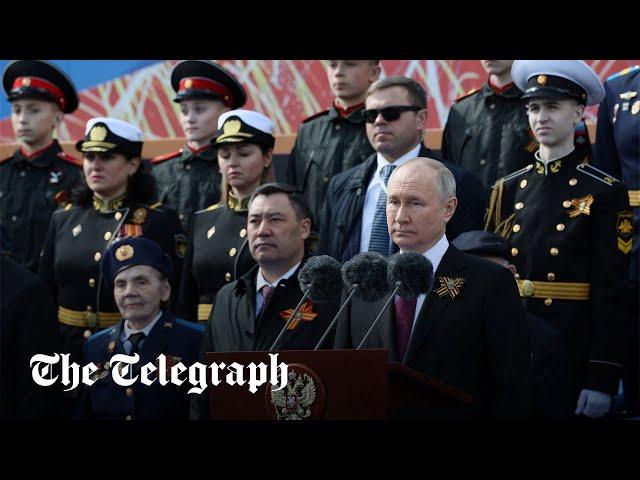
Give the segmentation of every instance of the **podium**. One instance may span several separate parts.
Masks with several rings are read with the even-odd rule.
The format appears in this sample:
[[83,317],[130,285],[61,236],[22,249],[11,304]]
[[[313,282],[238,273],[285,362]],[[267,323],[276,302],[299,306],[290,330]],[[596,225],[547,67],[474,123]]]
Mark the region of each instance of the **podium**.
[[369,349],[365,350],[339,350],[301,351],[289,350],[274,352],[210,352],[206,354],[206,362],[229,365],[235,362],[246,367],[252,363],[270,365],[269,353],[278,353],[278,363],[285,362],[288,366],[288,385],[279,391],[274,391],[277,387],[268,382],[259,387],[256,393],[250,393],[248,386],[230,385],[225,382],[209,387],[210,419],[217,420],[376,420],[394,418],[427,418],[432,419],[467,418],[472,402],[472,397],[463,392],[399,363],[388,363],[388,349]]

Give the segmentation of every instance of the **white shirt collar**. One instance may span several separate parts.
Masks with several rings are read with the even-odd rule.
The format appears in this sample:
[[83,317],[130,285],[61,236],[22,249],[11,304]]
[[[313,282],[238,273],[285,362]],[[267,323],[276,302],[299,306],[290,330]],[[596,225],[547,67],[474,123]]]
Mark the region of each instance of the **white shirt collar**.
[[437,270],[441,261],[449,246],[448,238],[447,240],[446,235],[444,233],[440,240],[433,246],[422,254],[433,264],[433,269],[434,275]]
[[151,330],[160,318],[164,312],[160,311],[159,312],[154,319],[141,330],[135,330],[129,327],[128,320],[125,320],[123,330],[124,336],[123,340],[127,340],[131,334],[142,332],[144,333],[146,338],[148,336]]
[[402,156],[392,163],[387,160],[381,153],[377,153],[377,166],[376,171],[372,179],[372,184],[378,183],[382,183],[381,170],[387,165],[394,165],[398,167],[410,160],[415,158],[419,156],[419,152],[422,145],[419,142],[414,148]]
[[270,285],[270,286],[275,288],[282,279],[287,279],[293,275],[299,266],[301,262],[299,262],[288,271],[274,282],[270,284],[264,277],[261,268],[259,268],[257,276],[256,288],[256,292],[260,292],[261,288],[266,285]]

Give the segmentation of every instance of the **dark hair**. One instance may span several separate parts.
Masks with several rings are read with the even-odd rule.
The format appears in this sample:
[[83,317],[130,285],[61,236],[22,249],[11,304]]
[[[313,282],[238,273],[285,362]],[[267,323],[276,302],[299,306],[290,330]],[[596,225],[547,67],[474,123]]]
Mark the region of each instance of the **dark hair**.
[[[127,191],[127,199],[137,203],[150,204],[154,202],[156,198],[156,182],[150,171],[149,161],[142,159],[139,167],[135,173],[128,178]],[[81,206],[87,206],[91,204],[93,197],[93,191],[88,187],[84,175],[81,175],[71,194],[72,203]],[[128,161],[131,161],[133,157],[123,154]]]
[[301,220],[307,218],[311,219],[311,212],[307,202],[302,193],[294,187],[283,183],[269,183],[259,186],[251,196],[249,206],[253,202],[256,197],[260,195],[268,196],[281,193],[287,195],[287,196],[292,207],[295,212],[297,220]]
[[379,90],[385,89],[397,86],[404,88],[407,92],[412,105],[425,109],[427,108],[427,95],[425,89],[417,82],[411,78],[400,76],[390,76],[376,81],[367,89],[366,97]]

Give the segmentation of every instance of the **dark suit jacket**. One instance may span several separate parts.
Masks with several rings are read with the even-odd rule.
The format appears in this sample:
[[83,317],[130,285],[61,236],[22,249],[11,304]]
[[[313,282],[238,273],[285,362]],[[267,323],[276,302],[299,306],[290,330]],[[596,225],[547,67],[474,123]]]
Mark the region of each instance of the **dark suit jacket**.
[[[483,259],[462,253],[450,245],[435,274],[434,287],[425,300],[418,317],[404,359],[399,359],[396,343],[395,315],[393,305],[386,312],[362,348],[386,348],[390,350],[390,361],[399,361],[424,374],[440,380],[473,396],[475,402],[471,412],[473,416],[503,418],[524,418],[529,416],[531,405],[530,376],[530,353],[527,321],[515,281],[509,270]],[[355,348],[360,342],[385,301],[386,297],[372,305],[356,299],[340,318],[336,333],[334,348],[343,349]],[[461,278],[465,281],[454,299],[449,294],[439,295],[440,277]]]
[[[356,255],[360,250],[361,220],[367,187],[376,169],[376,154],[373,154],[363,163],[334,176],[329,184],[319,233],[318,254],[326,254],[344,262]],[[478,179],[463,168],[441,159],[439,154],[421,145],[418,156],[431,158],[441,161],[453,173],[456,183],[458,206],[454,215],[447,225],[446,236],[452,240],[465,231],[483,229],[483,219],[488,199],[488,192]]]

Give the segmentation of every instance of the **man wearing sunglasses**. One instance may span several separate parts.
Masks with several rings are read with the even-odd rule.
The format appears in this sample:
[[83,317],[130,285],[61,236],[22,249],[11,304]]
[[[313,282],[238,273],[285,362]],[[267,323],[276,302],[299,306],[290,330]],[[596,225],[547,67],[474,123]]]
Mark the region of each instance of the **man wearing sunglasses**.
[[329,181],[334,175],[363,162],[374,152],[365,134],[365,124],[362,114],[365,96],[368,88],[380,75],[379,60],[328,60],[326,70],[328,82],[335,99],[331,108],[315,114],[303,121],[299,129],[294,147],[289,157],[287,175],[287,182],[303,191],[311,209],[313,221],[316,227],[320,219]]
[[[391,241],[386,226],[386,184],[393,170],[413,158],[426,157],[440,160],[440,155],[424,146],[422,142],[427,119],[427,97],[423,88],[414,80],[404,77],[388,77],[373,83],[367,92],[364,114],[367,136],[376,153],[372,155],[363,163],[334,176],[329,184],[321,223],[318,253],[330,255],[343,262],[361,252],[372,251],[387,255],[398,250]],[[458,208],[447,225],[446,233],[449,238],[454,238],[463,232],[480,228],[488,197],[488,193],[480,181],[464,169],[447,162],[443,162],[454,175],[458,189]]]

